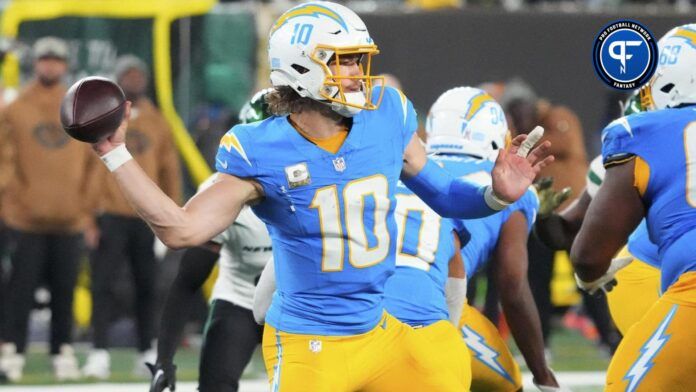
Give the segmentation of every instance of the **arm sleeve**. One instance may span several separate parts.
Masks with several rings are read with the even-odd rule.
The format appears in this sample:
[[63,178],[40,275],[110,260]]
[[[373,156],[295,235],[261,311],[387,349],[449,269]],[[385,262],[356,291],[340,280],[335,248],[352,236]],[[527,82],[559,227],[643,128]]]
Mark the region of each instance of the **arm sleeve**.
[[274,266],[274,260],[272,256],[264,267],[255,291],[253,301],[253,315],[255,320],[259,325],[263,325],[265,322],[265,316],[271,304],[273,295],[276,288]]
[[182,335],[193,302],[198,291],[210,274],[218,257],[217,253],[202,247],[187,248],[182,257],[177,275],[169,291],[162,315],[157,347],[157,363],[171,364]]
[[456,178],[429,159],[422,170],[415,176],[408,178],[402,178],[403,183],[436,212],[443,217],[465,219],[474,219],[488,216],[498,212],[490,207],[486,202],[484,196],[486,186],[480,186],[461,178]]
[[467,277],[461,278],[448,277],[445,286],[446,301],[448,308],[450,321],[455,327],[459,327],[459,322],[461,318],[462,312],[467,299],[466,295],[467,291]]

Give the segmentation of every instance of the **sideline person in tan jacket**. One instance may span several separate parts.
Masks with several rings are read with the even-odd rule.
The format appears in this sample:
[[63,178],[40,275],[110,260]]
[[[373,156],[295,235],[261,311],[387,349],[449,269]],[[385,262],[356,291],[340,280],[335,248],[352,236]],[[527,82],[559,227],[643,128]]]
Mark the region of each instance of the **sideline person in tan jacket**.
[[87,146],[70,138],[61,127],[59,111],[62,98],[66,90],[63,79],[67,71],[68,46],[64,41],[50,36],[36,40],[34,47],[34,78],[23,89],[16,100],[7,106],[0,118],[0,140],[3,147],[0,156],[0,170],[5,176],[4,189],[0,189],[3,219],[9,229],[13,250],[10,255],[12,266],[8,287],[8,343],[3,346],[0,362],[11,380],[18,380],[22,375],[27,338],[29,316],[34,300],[34,291],[45,276],[51,293],[51,336],[50,349],[56,378],[60,380],[79,378],[79,369],[71,346],[73,291],[75,286],[80,258],[83,253],[83,233],[92,219],[96,189],[94,179],[101,167]]
[[[110,359],[107,339],[112,302],[111,293],[114,267],[124,261],[128,262],[134,279],[136,320],[138,336],[137,348],[140,353],[134,367],[134,374],[149,375],[144,361],[154,362],[156,354],[151,344],[155,336],[155,257],[153,249],[154,235],[150,229],[138,216],[123,196],[114,179],[103,169],[98,223],[100,234],[99,245],[92,258],[92,276],[94,348],[89,355],[83,370],[86,376],[101,379],[108,378],[110,373]],[[119,57],[115,69],[116,80],[132,103],[131,116],[126,144],[136,160],[152,180],[174,200],[181,201],[181,173],[177,152],[172,139],[171,130],[164,117],[146,95],[149,75],[148,68],[143,61],[132,55]]]

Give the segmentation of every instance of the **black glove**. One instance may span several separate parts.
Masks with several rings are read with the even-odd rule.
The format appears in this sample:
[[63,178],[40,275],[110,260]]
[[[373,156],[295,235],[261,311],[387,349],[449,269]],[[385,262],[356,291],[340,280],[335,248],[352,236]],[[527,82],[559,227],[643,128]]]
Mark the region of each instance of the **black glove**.
[[171,392],[175,391],[176,377],[176,365],[172,364],[163,364],[159,363],[155,364],[147,363],[146,364],[152,374],[152,378],[149,392],[161,392],[168,388]]

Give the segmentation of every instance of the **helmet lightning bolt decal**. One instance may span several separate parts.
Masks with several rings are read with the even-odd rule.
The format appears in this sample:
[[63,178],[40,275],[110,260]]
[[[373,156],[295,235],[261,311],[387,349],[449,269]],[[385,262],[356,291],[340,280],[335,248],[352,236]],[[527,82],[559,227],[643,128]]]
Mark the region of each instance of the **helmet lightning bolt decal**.
[[647,373],[655,365],[652,361],[669,339],[671,335],[666,335],[665,332],[676,312],[678,305],[675,304],[650,338],[640,349],[641,354],[628,371],[623,379],[629,381],[626,392],[634,392]]
[[325,16],[335,21],[348,32],[348,27],[344,20],[338,13],[327,7],[316,4],[309,3],[292,9],[280,16],[272,28],[270,34],[271,35],[289,20],[296,17],[305,16],[312,16],[316,18],[320,16]]
[[696,31],[687,28],[681,27],[674,33],[673,37],[677,37],[685,39],[689,45],[695,48],[696,48]]
[[472,97],[469,103],[468,109],[464,116],[467,121],[470,121],[477,112],[483,107],[484,103],[488,102],[493,101],[493,98],[485,92],[480,92],[480,93]]
[[496,350],[486,344],[484,338],[466,325],[461,328],[464,338],[464,339],[468,347],[473,353],[475,358],[479,360],[496,373],[510,382],[514,384],[512,378],[505,369],[498,361],[497,358],[501,355]]

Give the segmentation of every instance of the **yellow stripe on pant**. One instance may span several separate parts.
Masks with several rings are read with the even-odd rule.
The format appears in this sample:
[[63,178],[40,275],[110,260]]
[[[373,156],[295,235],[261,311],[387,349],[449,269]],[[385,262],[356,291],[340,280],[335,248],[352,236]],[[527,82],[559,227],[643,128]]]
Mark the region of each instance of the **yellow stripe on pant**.
[[[327,336],[294,334],[282,332],[267,324],[264,329],[262,350],[272,392],[342,392],[427,391],[460,392],[468,389],[466,362],[464,347],[454,327],[438,323],[417,331],[385,312],[378,326],[365,334],[346,336]],[[459,341],[460,348],[454,357],[446,357],[441,351],[445,345],[456,347]],[[453,371],[443,371],[443,362],[452,367]]]
[[631,327],[619,346],[608,368],[606,391],[642,391],[651,392],[660,391],[679,392],[694,391],[696,380],[696,326],[696,272],[687,272],[678,279],[649,310],[642,319]]
[[625,245],[616,257],[630,257],[635,260],[615,274],[617,285],[606,295],[612,319],[624,337],[628,332],[630,327],[641,319],[659,298],[660,294],[660,270],[632,256]]
[[496,328],[486,317],[473,307],[465,305],[459,326],[471,355],[471,368],[472,375],[471,392],[498,392],[517,391],[522,388],[522,379],[519,367],[513,358],[512,354]]

